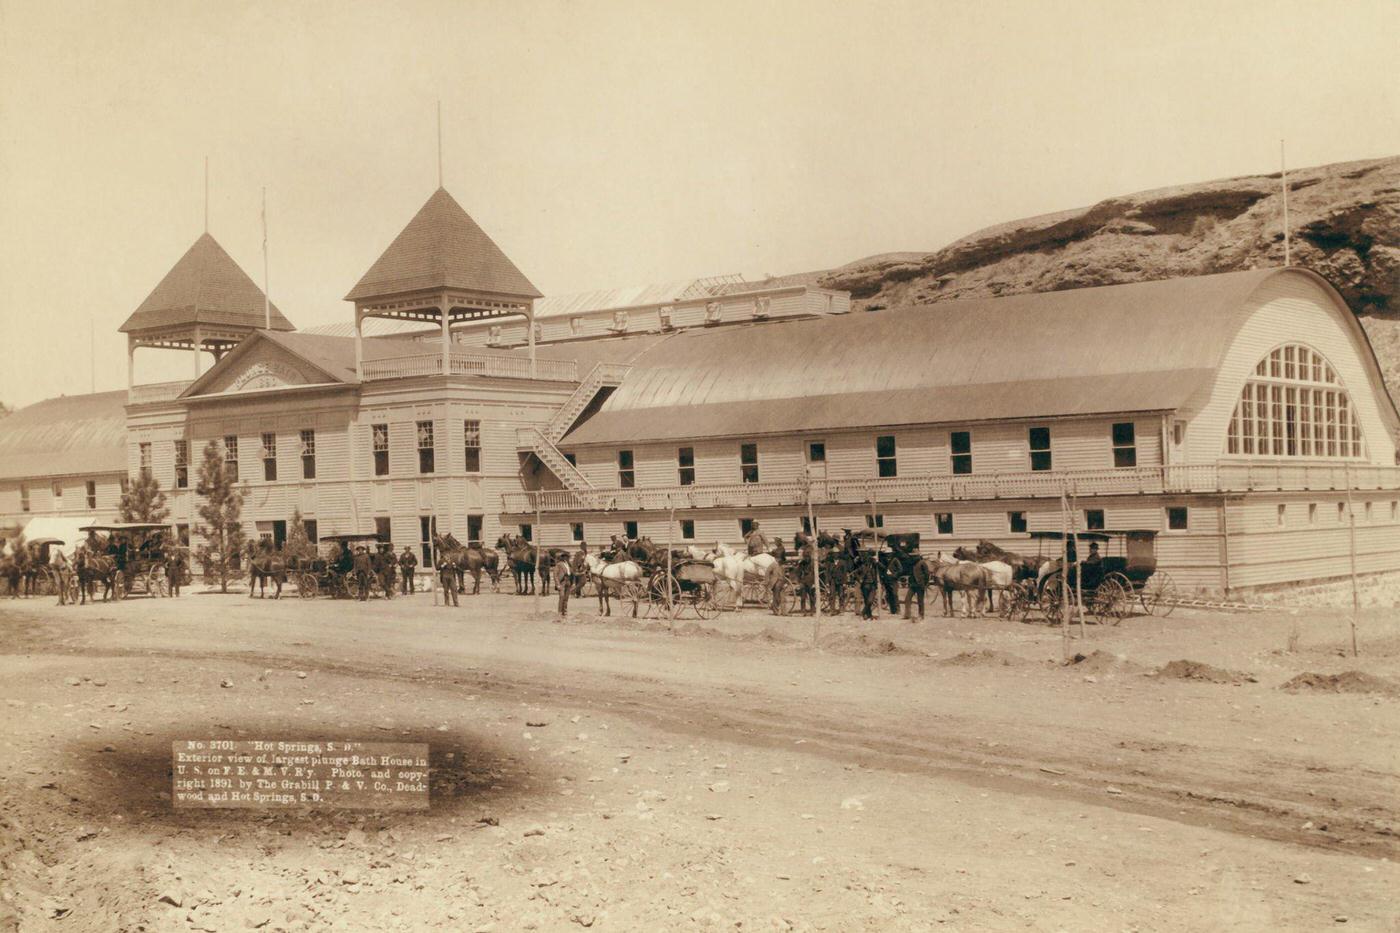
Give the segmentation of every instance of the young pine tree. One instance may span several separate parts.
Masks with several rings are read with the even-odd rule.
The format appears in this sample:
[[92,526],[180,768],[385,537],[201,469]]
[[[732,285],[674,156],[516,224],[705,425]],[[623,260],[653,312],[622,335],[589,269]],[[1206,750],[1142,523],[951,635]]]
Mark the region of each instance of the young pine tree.
[[163,523],[170,514],[166,504],[166,497],[158,481],[148,472],[141,472],[133,483],[128,484],[127,490],[122,493],[119,502],[119,522]]
[[295,509],[288,526],[287,537],[284,547],[285,556],[289,559],[296,559],[305,560],[315,557],[315,546],[310,542],[303,517],[299,509]]
[[236,556],[240,553],[245,541],[241,520],[242,494],[236,487],[225,466],[222,447],[212,440],[204,447],[196,491],[201,500],[197,510],[203,523],[196,531],[208,541],[201,553],[204,557],[206,568],[217,571],[222,592],[227,592],[227,586]]

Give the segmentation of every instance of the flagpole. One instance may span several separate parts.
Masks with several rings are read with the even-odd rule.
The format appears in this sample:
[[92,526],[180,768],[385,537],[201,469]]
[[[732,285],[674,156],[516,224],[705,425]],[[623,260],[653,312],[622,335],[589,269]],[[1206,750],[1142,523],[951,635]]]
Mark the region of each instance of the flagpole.
[[1285,267],[1291,265],[1291,254],[1288,189],[1285,148],[1285,141],[1280,139],[1280,155],[1283,213],[1283,233],[1285,256]]
[[269,277],[266,190],[265,185],[262,190],[263,257],[264,261],[264,297],[265,329],[271,330],[269,287]]

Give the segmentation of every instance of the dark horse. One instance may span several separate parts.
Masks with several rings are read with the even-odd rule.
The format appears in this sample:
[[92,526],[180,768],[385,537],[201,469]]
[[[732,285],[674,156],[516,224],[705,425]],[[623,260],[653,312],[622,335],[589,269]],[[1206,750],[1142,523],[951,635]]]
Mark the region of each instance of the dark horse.
[[470,574],[474,581],[473,595],[479,594],[483,570],[491,581],[493,590],[498,589],[500,575],[498,554],[495,550],[484,548],[474,542],[464,546],[450,533],[443,535],[435,533],[433,538],[434,546],[441,559],[447,562],[457,573],[459,591],[464,589],[465,575]]
[[276,587],[274,598],[279,599],[287,574],[287,563],[281,553],[274,551],[265,542],[260,547],[250,541],[247,546],[248,565],[250,580],[249,597],[253,598],[255,587],[259,592],[260,597],[265,598],[265,589],[267,580],[272,578]]
[[75,570],[78,582],[81,603],[86,604],[89,598],[96,600],[95,584],[99,582],[103,584],[103,602],[108,601],[114,592],[116,580],[119,573],[115,558],[107,554],[91,552],[86,545],[78,547],[75,557]]
[[522,537],[503,534],[495,546],[505,552],[514,578],[516,594],[533,594],[535,590],[535,578],[537,563],[537,549]]

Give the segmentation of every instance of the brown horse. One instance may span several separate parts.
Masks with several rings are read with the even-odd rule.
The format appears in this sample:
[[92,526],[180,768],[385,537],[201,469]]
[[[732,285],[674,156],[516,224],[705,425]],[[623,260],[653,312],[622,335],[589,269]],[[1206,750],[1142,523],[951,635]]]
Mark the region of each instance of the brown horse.
[[280,599],[282,588],[287,576],[287,565],[283,555],[272,550],[265,544],[260,547],[249,541],[246,549],[250,582],[249,598],[253,598],[255,589],[259,589],[260,598],[266,598],[265,590],[267,580],[272,579],[276,587],[274,599]]
[[925,560],[929,574],[930,584],[939,588],[943,595],[945,616],[954,616],[953,595],[955,591],[964,591],[968,618],[973,617],[975,608],[979,608],[984,597],[990,606],[990,594],[994,584],[993,574],[986,568],[977,563],[965,561],[951,562]]
[[533,594],[535,590],[535,577],[538,560],[537,549],[522,537],[503,534],[498,541],[496,547],[505,551],[514,579],[516,594]]
[[500,577],[499,556],[494,549],[485,548],[477,543],[470,543],[464,546],[450,533],[443,535],[435,533],[433,538],[435,550],[456,570],[458,577],[459,591],[464,590],[465,575],[470,574],[474,581],[473,595],[479,595],[483,571],[490,579],[493,591],[498,591]]
[[81,604],[86,604],[90,598],[96,602],[95,584],[99,582],[103,584],[102,600],[106,603],[114,593],[119,572],[114,557],[104,554],[91,552],[85,544],[77,549],[75,557],[75,570],[78,581]]
[[[1042,566],[1052,559],[1042,556],[1029,556],[1004,550],[993,542],[983,539],[978,541],[972,557],[968,558],[977,562],[999,561],[1012,566],[1016,581],[1037,579]],[[953,556],[960,557],[956,550]]]

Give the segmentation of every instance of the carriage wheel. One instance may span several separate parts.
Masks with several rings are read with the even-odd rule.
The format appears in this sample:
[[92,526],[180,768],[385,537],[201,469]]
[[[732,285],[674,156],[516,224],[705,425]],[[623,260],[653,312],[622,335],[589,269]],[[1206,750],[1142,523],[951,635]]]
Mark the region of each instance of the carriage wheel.
[[697,584],[697,590],[693,604],[697,617],[702,620],[710,620],[715,618],[720,614],[721,608],[716,599],[716,588],[714,584],[702,583]]
[[299,597],[306,599],[314,598],[317,594],[318,590],[318,584],[314,574],[308,572],[297,575],[297,587]]
[[1102,624],[1117,625],[1128,612],[1130,584],[1124,576],[1115,572],[1106,576],[1095,589],[1091,604],[1088,608],[1091,614]]
[[1177,587],[1168,573],[1158,571],[1145,583],[1139,593],[1139,598],[1144,609],[1148,614],[1164,618],[1171,614],[1179,597]]
[[1059,577],[1053,577],[1045,581],[1041,589],[1039,597],[1039,605],[1043,615],[1051,624],[1059,624],[1062,619],[1062,601],[1063,583]]
[[660,615],[664,617],[674,617],[678,614],[681,603],[681,589],[678,581],[671,575],[663,571],[651,578],[649,585],[649,599],[657,608]]
[[170,596],[167,578],[163,567],[156,567],[147,572],[145,584],[147,593],[157,598]]
[[779,584],[776,602],[776,614],[780,616],[787,616],[792,614],[797,605],[796,586],[789,580],[785,580]]
[[631,614],[636,615],[640,607],[645,604],[649,605],[647,586],[643,581],[628,581],[622,586],[621,598]]

